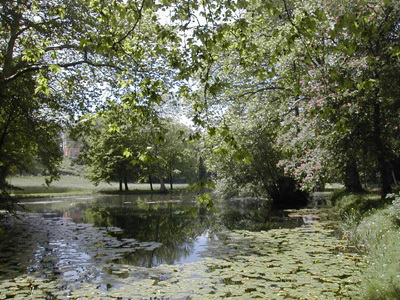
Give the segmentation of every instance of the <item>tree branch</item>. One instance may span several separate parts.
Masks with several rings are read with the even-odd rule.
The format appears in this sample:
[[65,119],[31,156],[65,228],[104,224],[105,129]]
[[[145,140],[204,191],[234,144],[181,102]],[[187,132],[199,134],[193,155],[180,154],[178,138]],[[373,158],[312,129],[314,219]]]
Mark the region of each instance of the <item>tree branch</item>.
[[243,97],[249,95],[251,96],[261,92],[268,91],[282,90],[286,90],[286,88],[280,87],[276,87],[270,86],[268,87],[260,88],[254,91],[251,91],[245,92],[239,95],[239,97]]
[[67,49],[72,49],[76,50],[79,49],[79,46],[70,44],[65,44],[61,45],[48,47],[44,49],[45,52],[52,51],[57,50],[55,51]]
[[142,11],[144,7],[144,4],[145,0],[143,0],[137,12],[138,14],[137,18],[134,24],[130,30],[128,30],[128,32],[117,41],[113,43],[112,48],[113,49],[116,51],[117,47],[117,45],[121,44],[124,40],[128,38],[128,37],[136,28],[140,21],[142,17]]
[[293,21],[288,8],[286,0],[282,0],[284,4],[286,14],[290,23],[296,30],[298,34],[302,44],[303,44],[306,50],[307,56],[313,61],[316,66],[320,66],[320,63],[318,58],[314,59],[314,58],[311,54],[311,52],[305,40],[304,39],[300,29],[298,27]]
[[80,65],[88,65],[94,67],[103,67],[108,68],[115,69],[119,71],[123,71],[123,69],[115,65],[104,63],[96,63],[89,60],[85,57],[86,58],[82,60],[69,63],[59,64],[39,64],[31,65],[22,69],[10,76],[3,79],[3,83],[8,83],[13,81],[18,78],[23,74],[37,71],[42,70],[49,69],[50,67],[55,65],[60,67],[66,69]]

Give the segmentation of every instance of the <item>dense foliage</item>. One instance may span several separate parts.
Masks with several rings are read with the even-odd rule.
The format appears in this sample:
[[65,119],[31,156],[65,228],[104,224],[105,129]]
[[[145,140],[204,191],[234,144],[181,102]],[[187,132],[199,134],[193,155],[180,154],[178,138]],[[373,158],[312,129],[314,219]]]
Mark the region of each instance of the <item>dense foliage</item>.
[[7,198],[6,177],[14,170],[29,170],[34,159],[40,159],[51,178],[57,177],[57,168],[61,159],[59,148],[60,134],[66,130],[66,126],[93,108],[102,104],[105,95],[119,96],[129,95],[124,101],[132,103],[137,95],[152,102],[159,100],[161,92],[171,79],[172,68],[168,66],[165,49],[169,47],[172,51],[176,36],[167,27],[161,28],[154,13],[157,8],[151,1],[116,1],[111,5],[106,1],[87,1],[75,0],[67,1],[5,0],[0,3],[1,28],[0,33],[0,118],[0,178],[2,198]]
[[[128,174],[141,173],[132,169],[133,153],[141,153],[141,162],[147,160],[147,173],[156,173],[161,181],[179,171],[164,159],[176,160],[176,149],[163,147],[164,131],[162,124],[162,108],[184,99],[194,124],[199,127],[192,140],[204,135],[211,155],[205,157],[206,163],[219,181],[243,187],[251,186],[254,193],[277,194],[272,189],[282,190],[281,182],[292,182],[293,187],[308,191],[323,186],[329,179],[343,182],[348,190],[362,191],[361,181],[379,181],[383,198],[391,189],[391,185],[398,180],[399,152],[399,34],[400,4],[394,0],[337,0],[201,1],[115,1],[91,0],[47,1],[19,0],[1,2],[0,83],[1,109],[0,180],[4,192],[6,176],[13,170],[28,169],[35,158],[41,159],[49,175],[56,176],[60,155],[57,149],[58,133],[87,113],[84,120],[94,120],[98,127],[103,129],[91,143],[85,155],[93,181],[123,178]],[[139,134],[131,119],[154,109],[158,113],[141,119],[143,130]],[[127,115],[119,119],[118,110],[125,110]],[[172,145],[188,146],[177,139]],[[137,150],[146,144],[147,151]],[[142,138],[147,142],[137,143]]]
[[84,145],[80,158],[81,162],[88,166],[87,177],[97,185],[101,182],[120,181],[120,191],[124,182],[125,190],[128,190],[128,181],[149,181],[151,185],[154,177],[161,183],[161,191],[167,191],[163,178],[168,178],[172,190],[174,177],[181,176],[186,181],[193,180],[196,172],[196,155],[190,145],[185,142],[190,133],[190,129],[184,125],[178,124],[167,118],[158,118],[156,112],[144,106],[134,106],[111,103],[102,113],[89,115],[80,122],[79,126],[74,129],[75,138],[80,139]]
[[[282,157],[278,164],[286,174],[295,177],[302,189],[309,190],[324,184],[328,180],[338,180],[343,182],[350,191],[361,191],[360,174],[367,180],[379,179],[383,198],[391,189],[391,185],[396,179],[398,160],[399,71],[399,27],[400,7],[397,1],[285,1],[250,1],[246,7],[226,7],[228,20],[220,21],[210,37],[214,42],[208,53],[213,59],[204,59],[209,63],[207,71],[200,80],[205,91],[203,97],[198,97],[194,107],[202,112],[197,115],[213,135],[215,122],[222,124],[231,123],[231,115],[219,112],[232,110],[242,118],[233,122],[239,122],[237,128],[244,122],[248,123],[261,117],[267,132],[274,132],[275,140]],[[240,137],[240,130],[231,129],[230,137]],[[240,147],[237,143],[229,142],[233,149]]]

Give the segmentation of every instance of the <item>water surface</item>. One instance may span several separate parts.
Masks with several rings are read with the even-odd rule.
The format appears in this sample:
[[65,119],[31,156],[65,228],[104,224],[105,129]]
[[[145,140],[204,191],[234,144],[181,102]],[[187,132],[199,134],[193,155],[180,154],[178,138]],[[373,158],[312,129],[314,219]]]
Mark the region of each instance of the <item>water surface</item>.
[[[147,299],[156,295],[173,299],[191,299],[197,295],[199,299],[229,297],[248,299],[252,297],[271,294],[278,298],[282,292],[301,293],[315,285],[315,290],[321,292],[321,284],[328,287],[325,295],[345,297],[356,286],[361,258],[354,254],[341,252],[346,247],[333,235],[331,215],[321,210],[303,210],[268,214],[265,201],[238,199],[220,204],[212,211],[199,205],[192,193],[162,195],[111,195],[25,200],[24,207],[29,212],[21,212],[18,218],[11,217],[3,220],[1,226],[8,229],[6,234],[0,237],[0,288],[11,297],[34,291],[41,297],[45,294],[48,299],[69,296],[79,297],[89,295],[114,297],[126,297],[134,299]],[[328,275],[333,277],[326,281],[320,279],[321,270],[333,273]],[[346,273],[336,274],[339,263],[346,267]],[[330,272],[327,262],[334,266]],[[235,295],[231,290],[241,293]]]

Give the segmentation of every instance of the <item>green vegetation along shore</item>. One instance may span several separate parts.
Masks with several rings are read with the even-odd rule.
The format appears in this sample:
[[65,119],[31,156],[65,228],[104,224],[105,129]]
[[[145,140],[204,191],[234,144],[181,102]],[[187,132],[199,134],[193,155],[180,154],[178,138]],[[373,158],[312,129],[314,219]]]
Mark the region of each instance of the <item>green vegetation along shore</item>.
[[400,239],[400,196],[394,194],[388,195],[386,204],[382,204],[382,201],[378,195],[370,193],[358,194],[350,194],[342,192],[337,192],[332,195],[332,201],[342,217],[340,227],[343,233],[343,237],[350,241],[356,251],[363,253],[367,256],[367,265],[362,275],[361,292],[360,299],[371,300],[380,300],[399,299],[400,295],[400,259],[399,255]]

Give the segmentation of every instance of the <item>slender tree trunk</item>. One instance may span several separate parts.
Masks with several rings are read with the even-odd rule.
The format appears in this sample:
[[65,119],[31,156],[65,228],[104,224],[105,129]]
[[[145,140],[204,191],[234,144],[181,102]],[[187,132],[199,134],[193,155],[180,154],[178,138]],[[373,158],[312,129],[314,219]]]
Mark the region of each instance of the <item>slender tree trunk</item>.
[[152,191],[154,191],[152,179],[151,175],[149,175],[149,182],[151,190]]
[[345,167],[345,177],[344,181],[345,187],[347,191],[352,192],[358,193],[363,191],[356,161],[353,155],[348,154],[347,161]]
[[122,179],[120,179],[119,182],[119,191],[122,192],[123,190]]
[[[166,188],[162,174],[161,167],[159,161],[157,161],[156,166],[157,171],[160,182],[160,192],[164,193],[168,192],[167,188]],[[158,152],[158,148],[156,144],[155,149],[155,153],[157,157]]]
[[173,177],[171,173],[170,173],[169,177],[170,185],[170,189],[173,190]]
[[394,170],[392,169],[391,171],[394,184],[397,186],[398,184],[396,176]]
[[198,159],[198,164],[197,177],[198,182],[201,187],[201,188],[205,187],[207,174],[206,168],[204,164],[204,161],[201,155],[200,155]]
[[127,177],[128,176],[124,176],[124,181],[125,191],[129,191]]
[[[8,168],[5,166],[0,166],[0,195],[4,192],[6,191],[7,185],[6,179],[8,175]],[[1,201],[1,195],[0,197],[0,203]]]

